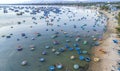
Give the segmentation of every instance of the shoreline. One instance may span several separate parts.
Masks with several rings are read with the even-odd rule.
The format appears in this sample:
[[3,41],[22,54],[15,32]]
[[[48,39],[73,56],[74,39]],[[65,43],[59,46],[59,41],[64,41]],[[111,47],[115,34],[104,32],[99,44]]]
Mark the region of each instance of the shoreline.
[[[92,55],[93,53],[92,58],[93,60],[95,57],[100,58],[100,61],[98,62],[91,61],[90,66],[88,70],[89,71],[117,71],[117,67],[118,67],[117,63],[120,59],[118,58],[120,57],[117,52],[118,52],[120,44],[117,44],[113,43],[114,38],[116,40],[120,40],[120,38],[117,37],[117,32],[115,28],[118,26],[118,23],[116,19],[113,18],[116,17],[111,14],[115,13],[120,12],[120,10],[112,13],[108,13],[107,11],[100,11],[102,10],[98,11],[101,12],[109,18],[107,22],[107,31],[103,34],[103,38],[102,41],[99,41],[101,44],[98,46],[93,47],[92,50]],[[104,54],[99,51],[100,49],[104,50],[106,53]]]

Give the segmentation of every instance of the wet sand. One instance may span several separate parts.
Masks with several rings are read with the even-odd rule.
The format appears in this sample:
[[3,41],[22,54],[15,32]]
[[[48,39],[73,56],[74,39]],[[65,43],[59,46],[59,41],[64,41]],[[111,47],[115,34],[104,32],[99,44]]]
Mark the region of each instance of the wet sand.
[[[98,62],[94,62],[93,59],[92,62],[90,64],[89,70],[87,71],[117,71],[118,66],[117,63],[120,59],[119,57],[120,57],[118,53],[118,51],[120,48],[119,49],[120,43],[117,44],[113,43],[113,40],[120,40],[120,38],[118,38],[116,29],[115,29],[118,25],[116,18],[115,20],[113,14],[116,13],[120,12],[118,11],[114,11],[116,12],[109,13],[105,11],[99,11],[105,14],[109,19],[108,20],[107,26],[107,30],[103,36],[103,39],[100,41],[98,42],[102,43],[100,45],[93,48],[92,51],[93,49],[92,55],[93,53],[92,59],[94,58],[96,57],[100,58],[100,61]],[[99,51],[101,49],[107,53],[101,53],[103,52]]]

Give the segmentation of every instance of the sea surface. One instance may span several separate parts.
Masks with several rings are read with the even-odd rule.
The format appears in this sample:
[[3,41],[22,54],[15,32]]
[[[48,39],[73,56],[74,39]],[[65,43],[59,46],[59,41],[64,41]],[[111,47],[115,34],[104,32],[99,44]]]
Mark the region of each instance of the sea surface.
[[[49,66],[56,66],[56,64],[62,64],[63,68],[62,69],[58,69],[55,67],[55,71],[86,71],[89,66],[89,64],[92,59],[91,58],[92,54],[91,53],[91,48],[97,45],[99,43],[96,41],[102,39],[102,36],[106,29],[107,18],[102,14],[95,10],[93,10],[82,8],[75,6],[69,6],[71,7],[65,6],[53,6],[27,5],[8,5],[6,6],[0,6],[0,71],[50,71]],[[90,58],[90,61],[83,60],[78,59],[80,56],[84,56],[86,58]],[[76,70],[73,68],[74,64],[78,64],[80,67]],[[23,66],[23,65],[20,64],[24,61],[27,61],[27,64]],[[39,60],[42,58],[46,59],[42,62]],[[70,59],[71,56],[75,56],[75,59]],[[75,49],[77,48],[81,49],[78,51]],[[88,53],[83,53],[81,52],[85,51]],[[32,51],[31,45],[34,49]],[[19,51],[18,48],[22,48]],[[46,52],[43,55],[42,52]],[[20,14],[22,15],[17,15]],[[56,51],[51,51],[54,50]]]

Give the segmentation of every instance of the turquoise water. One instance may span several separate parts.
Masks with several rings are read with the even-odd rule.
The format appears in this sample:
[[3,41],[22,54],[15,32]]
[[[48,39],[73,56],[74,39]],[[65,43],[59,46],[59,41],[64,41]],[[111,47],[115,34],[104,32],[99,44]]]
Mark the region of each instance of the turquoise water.
[[[80,71],[80,69],[84,69],[82,70],[84,71],[89,67],[89,63],[84,60],[80,61],[79,56],[89,57],[92,55],[90,54],[91,50],[90,49],[95,45],[93,44],[97,41],[93,41],[93,38],[97,38],[97,39],[101,38],[103,33],[105,32],[106,20],[107,20],[105,16],[97,11],[93,10],[79,8],[77,7],[57,6],[37,6],[31,5],[33,6],[9,6],[5,8],[9,12],[7,13],[3,13],[3,7],[0,8],[0,27],[1,25],[0,32],[0,71],[49,71],[49,66],[54,65],[59,63],[63,65],[63,69],[57,69],[56,67],[55,71],[64,71],[67,69],[71,71]],[[77,48],[80,48],[80,51],[88,51],[88,53],[84,54],[83,53],[79,54],[76,52],[74,44],[78,44]],[[73,65],[77,64],[81,67],[77,70],[74,70]],[[28,65],[22,66],[21,63],[23,61],[26,60]],[[34,45],[35,47],[35,51],[31,51],[30,45]],[[52,49],[56,49],[56,52],[59,52],[61,53],[58,55],[56,55],[55,52],[52,52]],[[20,12],[24,12],[24,14],[19,16],[15,14]],[[39,58],[45,58],[45,62],[40,62]],[[20,46],[24,49],[20,51],[17,50],[18,46]],[[70,55],[71,57],[73,54],[76,58],[73,60],[70,59]],[[65,47],[68,46],[74,49],[71,51]],[[37,9],[37,14],[29,14],[33,11],[36,11]],[[64,52],[59,51],[60,48],[65,48]],[[45,55],[41,54],[44,50],[48,53]],[[56,40],[59,44],[55,45],[53,44]],[[46,50],[45,46],[50,46],[50,48]],[[80,41],[76,41],[76,38],[80,38]],[[84,41],[87,41],[87,44],[83,44]],[[19,10],[19,12],[14,12],[12,11]],[[26,36],[21,36],[22,33],[26,34],[24,35]],[[23,10],[18,8],[23,7]],[[37,34],[38,32],[40,35],[39,37]],[[25,10],[29,11],[30,12],[25,12]],[[66,42],[69,40],[71,42]],[[10,9],[14,9],[15,10],[10,10]],[[17,23],[20,22],[19,24]]]

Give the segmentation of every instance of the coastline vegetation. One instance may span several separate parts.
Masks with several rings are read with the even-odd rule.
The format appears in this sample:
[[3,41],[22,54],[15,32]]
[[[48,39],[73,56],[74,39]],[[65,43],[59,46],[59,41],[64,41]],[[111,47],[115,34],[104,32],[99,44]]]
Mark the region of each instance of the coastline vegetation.
[[117,20],[118,18],[118,24],[119,26],[115,29],[119,32],[117,33],[120,33],[120,12],[119,12],[118,16]]
[[105,10],[105,11],[109,10],[109,6],[104,6],[106,5],[100,7],[101,10]]

